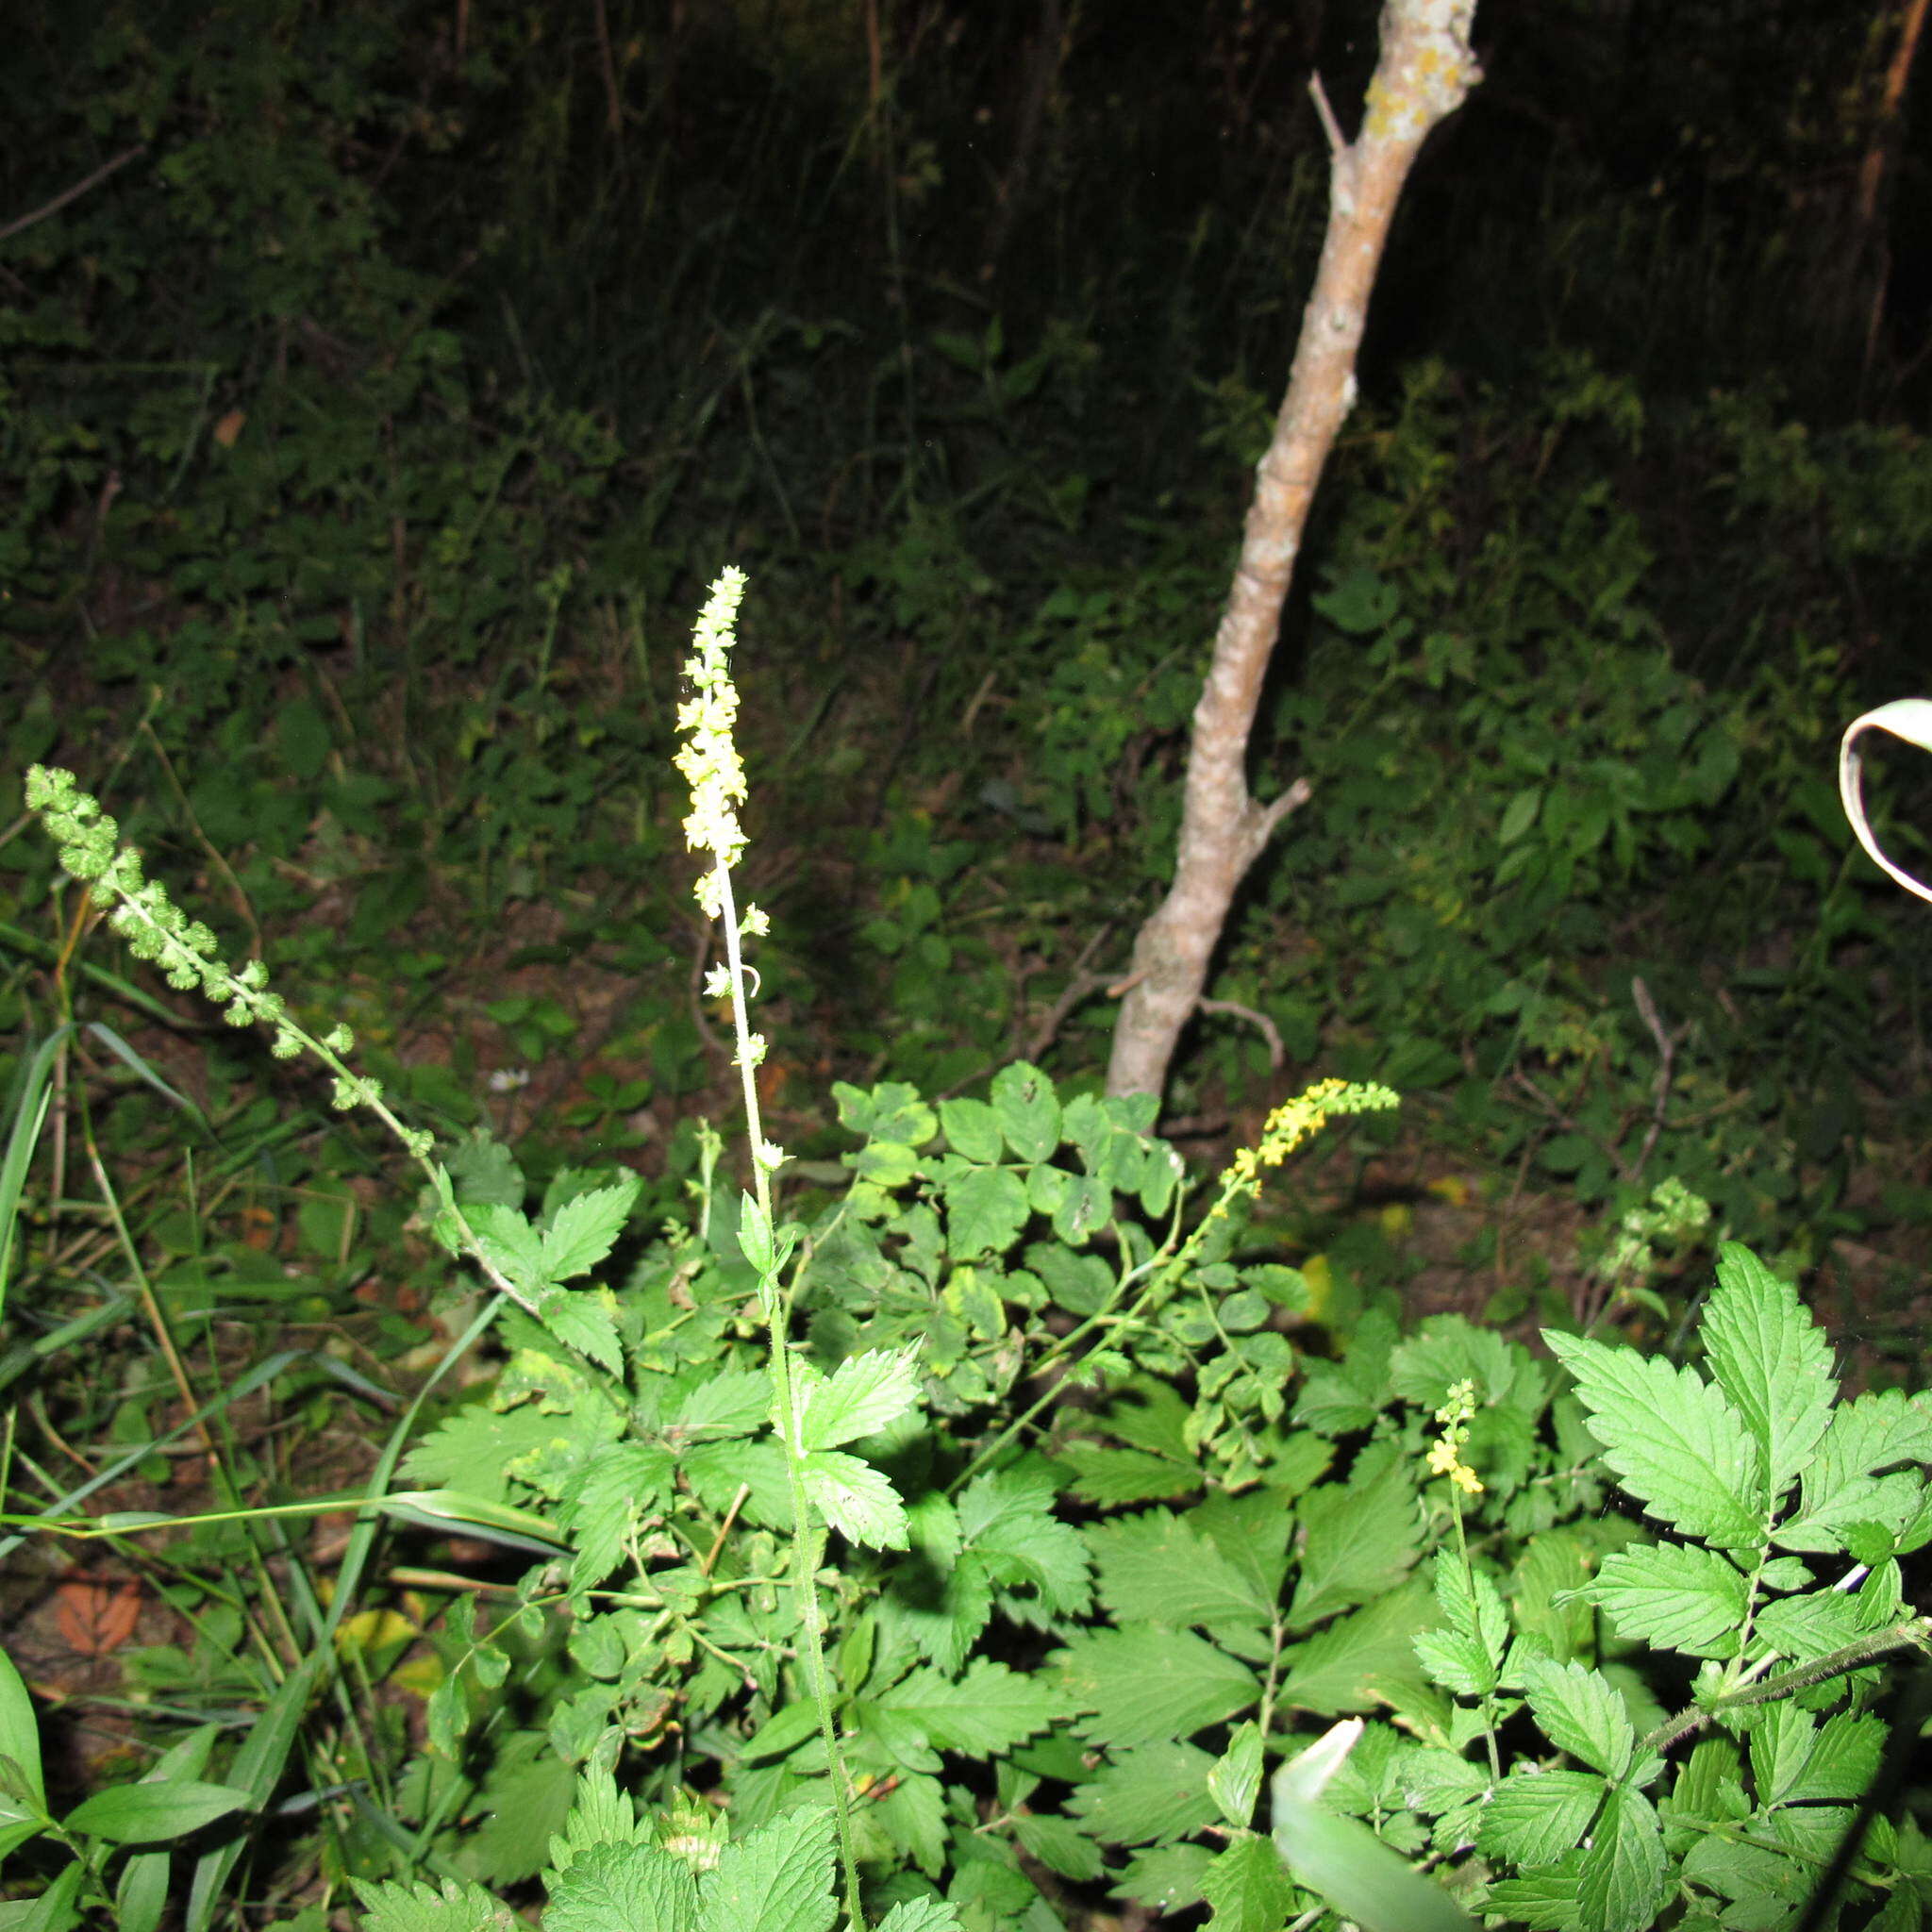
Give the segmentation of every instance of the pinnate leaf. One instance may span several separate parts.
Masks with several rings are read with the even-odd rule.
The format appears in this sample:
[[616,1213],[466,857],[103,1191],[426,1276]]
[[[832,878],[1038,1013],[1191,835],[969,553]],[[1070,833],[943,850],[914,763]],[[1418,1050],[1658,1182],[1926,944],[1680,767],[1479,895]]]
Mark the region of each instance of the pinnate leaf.
[[991,1580],[1005,1588],[1024,1587],[1035,1590],[1043,1605],[1056,1614],[1079,1615],[1091,1601],[1088,1551],[1076,1529],[1053,1515],[1054,1480],[1042,1466],[995,1472],[974,1479],[959,1495],[958,1520],[965,1549],[980,1557]]
[[1208,1774],[1208,1789],[1227,1823],[1239,1830],[1249,1827],[1258,1793],[1263,1761],[1261,1739],[1258,1725],[1250,1720],[1235,1729],[1226,1750]]
[[1060,1110],[1051,1079],[1036,1067],[1018,1061],[1000,1070],[991,1082],[991,1102],[1005,1140],[1023,1161],[1042,1162],[1056,1151],[1061,1140]]
[[892,1907],[879,1924],[877,1932],[954,1932],[959,1924],[957,1906],[950,1902],[934,1898],[921,1898],[902,1902]]
[[551,1335],[615,1375],[622,1369],[622,1350],[608,1291],[592,1289],[575,1291],[554,1287],[540,1290],[537,1309],[539,1320]]
[[571,1581],[577,1591],[592,1588],[608,1577],[622,1557],[625,1541],[643,1516],[655,1510],[666,1493],[674,1467],[670,1452],[656,1444],[631,1441],[610,1446],[575,1473],[562,1502],[561,1521],[576,1551]]
[[948,1245],[955,1257],[967,1257],[1005,1252],[1011,1247],[1024,1228],[1031,1210],[1024,1185],[1014,1172],[1007,1168],[973,1167],[948,1175],[942,1185],[948,1218]]
[[1211,1824],[1218,1814],[1208,1782],[1217,1760],[1190,1742],[1162,1742],[1117,1753],[1091,1781],[1077,1787],[1068,1806],[1094,1837],[1114,1844],[1141,1844],[1189,1836]]
[[684,1397],[676,1411],[675,1427],[690,1439],[714,1441],[751,1434],[762,1427],[769,1418],[772,1401],[769,1374],[762,1370],[727,1370],[711,1373]]
[[1434,1613],[1420,1578],[1411,1578],[1407,1584],[1336,1621],[1290,1652],[1280,1693],[1281,1703],[1325,1716],[1367,1709],[1401,1687],[1421,1682],[1414,1639]]
[[1236,1840],[1213,1860],[1200,1879],[1203,1894],[1213,1910],[1208,1924],[1213,1932],[1276,1932],[1290,1915],[1296,1889],[1272,1840],[1248,1834]]
[[1005,1151],[997,1116],[991,1105],[974,1098],[959,1097],[941,1100],[939,1104],[939,1122],[950,1149],[969,1161],[985,1164],[998,1161]]
[[1581,1932],[1651,1932],[1664,1898],[1666,1860],[1659,1822],[1654,1807],[1642,1792],[1624,1786],[1610,1792],[1579,1867],[1577,1899]]
[[1751,1547],[1763,1541],[1768,1528],[1769,1502],[1742,1421],[1719,1390],[1704,1381],[1693,1370],[1577,1337],[1544,1331],[1545,1341],[1575,1378],[1591,1432],[1605,1447],[1605,1460],[1650,1512],[1685,1534],[1697,1537],[1716,1547]]

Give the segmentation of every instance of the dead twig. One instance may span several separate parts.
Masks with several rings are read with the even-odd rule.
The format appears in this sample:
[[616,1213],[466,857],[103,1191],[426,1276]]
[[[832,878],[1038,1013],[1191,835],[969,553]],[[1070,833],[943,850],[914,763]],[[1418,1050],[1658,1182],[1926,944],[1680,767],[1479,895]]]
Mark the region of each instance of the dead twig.
[[128,162],[146,152],[146,143],[140,143],[125,150],[39,208],[0,226],[0,241],[4,241],[42,220],[48,218],[107,178]]

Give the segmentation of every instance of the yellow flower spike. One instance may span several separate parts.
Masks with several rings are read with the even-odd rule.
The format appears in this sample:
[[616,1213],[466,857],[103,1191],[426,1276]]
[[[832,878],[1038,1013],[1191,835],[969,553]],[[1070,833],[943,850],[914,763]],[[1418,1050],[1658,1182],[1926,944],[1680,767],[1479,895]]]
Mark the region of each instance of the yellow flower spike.
[[1212,1212],[1224,1212],[1235,1192],[1258,1191],[1261,1169],[1279,1166],[1290,1155],[1325,1126],[1332,1114],[1379,1110],[1396,1106],[1398,1098],[1391,1090],[1374,1083],[1350,1083],[1332,1077],[1316,1082],[1300,1094],[1279,1105],[1267,1118],[1257,1144],[1237,1150],[1221,1177],[1222,1196]]
[[1485,1487],[1473,1470],[1462,1459],[1461,1451],[1468,1439],[1468,1424],[1477,1410],[1474,1383],[1467,1377],[1449,1388],[1445,1403],[1435,1411],[1435,1421],[1442,1426],[1442,1434],[1427,1452],[1427,1466],[1431,1474],[1449,1477],[1463,1493],[1473,1496],[1483,1492]]
[[[730,869],[747,844],[736,810],[747,798],[746,779],[733,739],[740,700],[727,668],[737,613],[747,580],[742,571],[729,566],[719,575],[694,629],[692,652],[685,668],[694,693],[677,710],[681,744],[674,761],[691,788],[692,805],[683,824],[690,848],[711,856],[719,868]],[[722,910],[715,869],[703,874],[696,891],[700,906],[713,918]]]

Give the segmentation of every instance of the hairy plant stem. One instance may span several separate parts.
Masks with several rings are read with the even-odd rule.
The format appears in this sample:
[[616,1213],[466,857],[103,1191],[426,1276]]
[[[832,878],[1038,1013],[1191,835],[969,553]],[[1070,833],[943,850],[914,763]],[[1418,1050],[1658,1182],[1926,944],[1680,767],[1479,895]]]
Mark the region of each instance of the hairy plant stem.
[[[858,1932],[864,1928],[851,1808],[850,1778],[837,1732],[824,1657],[824,1624],[816,1579],[825,1539],[813,1525],[806,1485],[801,1406],[795,1398],[790,1350],[791,1298],[781,1293],[776,1276],[780,1261],[759,1275],[759,1303],[768,1332],[776,1414],[793,1518],[792,1554],[806,1683],[816,1708],[826,1756],[850,1924]],[[741,936],[728,867],[720,857],[714,874],[725,945],[741,1091],[751,1142],[753,1192],[766,1228],[773,1227],[771,1187],[756,1079],[757,1057],[749,1025]]]
[[1641,1739],[1639,1748],[1661,1752],[1701,1728],[1727,1709],[1775,1701],[1793,1692],[1875,1661],[1878,1657],[1902,1648],[1932,1648],[1932,1618],[1913,1617],[1874,1632],[1835,1651],[1757,1684],[1717,1697],[1710,1705],[1690,1707]]

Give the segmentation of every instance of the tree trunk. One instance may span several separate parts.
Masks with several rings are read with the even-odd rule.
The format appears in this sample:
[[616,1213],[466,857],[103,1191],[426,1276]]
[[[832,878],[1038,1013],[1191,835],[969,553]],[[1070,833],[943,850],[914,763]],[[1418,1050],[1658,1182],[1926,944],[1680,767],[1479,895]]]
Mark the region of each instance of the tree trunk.
[[1317,80],[1311,83],[1333,154],[1329,220],[1314,290],[1307,306],[1288,387],[1269,449],[1259,464],[1241,553],[1193,722],[1174,877],[1170,892],[1138,934],[1126,994],[1117,1022],[1108,1079],[1108,1093],[1161,1092],[1181,1029],[1199,1002],[1235,891],[1280,821],[1309,795],[1302,778],[1265,807],[1249,796],[1245,773],[1247,743],[1312,497],[1336,434],[1355,397],[1354,369],[1370,294],[1402,185],[1424,138],[1481,76],[1467,43],[1475,0],[1388,0],[1381,18],[1381,49],[1357,140],[1344,142]]

